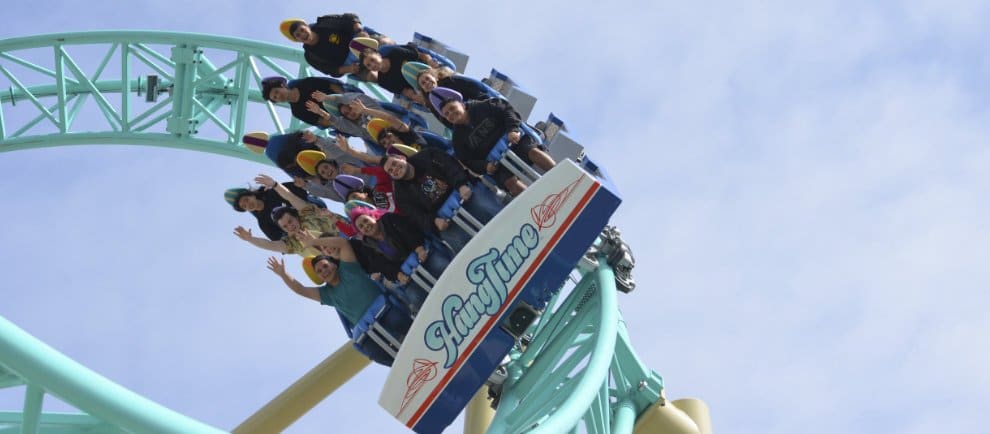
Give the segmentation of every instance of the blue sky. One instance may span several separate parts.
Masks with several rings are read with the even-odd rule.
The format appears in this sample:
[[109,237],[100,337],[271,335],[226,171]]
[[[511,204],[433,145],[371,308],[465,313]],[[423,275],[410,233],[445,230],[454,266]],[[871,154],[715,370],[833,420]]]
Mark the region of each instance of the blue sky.
[[[404,42],[418,30],[471,54],[467,74],[480,78],[493,66],[513,76],[539,98],[533,121],[552,111],[568,122],[571,132],[612,174],[626,198],[615,219],[636,253],[638,290],[618,299],[639,355],[665,378],[670,397],[700,397],[710,405],[716,431],[738,433],[975,432],[990,394],[988,336],[988,192],[990,163],[988,97],[990,6],[983,2],[825,2],[812,4],[772,1],[749,3],[578,2],[501,2],[451,10],[448,2],[354,4],[364,22]],[[345,337],[332,310],[295,296],[263,266],[267,255],[232,236],[234,226],[253,224],[251,217],[230,211],[220,194],[271,168],[205,154],[159,148],[87,146],[0,153],[6,223],[0,227],[0,314],[87,366],[160,403],[218,427],[230,429],[341,344]],[[222,34],[282,44],[278,20],[336,12],[313,2],[177,2],[117,5],[54,2],[8,5],[0,38],[61,31],[132,28]],[[372,366],[288,430],[313,434],[341,430],[402,432],[376,402],[386,369]],[[18,409],[21,397],[0,390],[0,409]]]

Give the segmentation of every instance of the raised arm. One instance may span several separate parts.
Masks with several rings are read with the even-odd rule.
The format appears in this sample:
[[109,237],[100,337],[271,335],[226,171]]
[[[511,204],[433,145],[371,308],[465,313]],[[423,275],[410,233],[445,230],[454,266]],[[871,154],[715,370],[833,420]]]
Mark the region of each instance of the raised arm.
[[402,132],[406,132],[409,131],[409,126],[400,119],[391,113],[380,108],[369,107],[359,98],[354,98],[351,102],[347,103],[354,109],[362,114],[366,114],[374,118],[380,118],[388,122],[390,126]]
[[311,100],[307,100],[305,104],[307,111],[314,114],[318,116],[318,120],[317,125],[322,128],[327,128],[333,125],[333,119],[331,115],[325,110],[321,104]]
[[431,68],[437,68],[441,66],[437,60],[433,58],[431,54],[421,51],[417,47],[417,55],[421,62],[428,64]]
[[[353,157],[366,164],[378,164],[382,157],[378,156],[374,156],[370,154],[361,152],[354,149],[349,146],[349,143],[346,137],[342,135],[337,135],[336,146],[348,155]],[[344,165],[340,166],[343,168]]]
[[288,253],[288,246],[282,240],[274,241],[253,236],[250,229],[246,229],[241,226],[237,226],[234,231],[234,234],[243,240],[248,242],[253,245],[262,249],[268,250],[280,253]]
[[298,281],[287,273],[285,269],[284,260],[276,257],[270,257],[268,260],[268,266],[267,268],[277,275],[282,278],[283,282],[294,292],[299,295],[313,300],[321,303],[319,292],[319,288],[313,287],[308,287],[303,285]]
[[294,208],[300,211],[310,205],[310,203],[292,193],[285,186],[278,183],[272,178],[269,176],[264,174],[260,174],[255,178],[255,182],[275,191]]
[[339,259],[344,262],[358,262],[354,251],[346,239],[339,237],[323,237],[310,240],[306,240],[314,247],[328,247],[339,250]]

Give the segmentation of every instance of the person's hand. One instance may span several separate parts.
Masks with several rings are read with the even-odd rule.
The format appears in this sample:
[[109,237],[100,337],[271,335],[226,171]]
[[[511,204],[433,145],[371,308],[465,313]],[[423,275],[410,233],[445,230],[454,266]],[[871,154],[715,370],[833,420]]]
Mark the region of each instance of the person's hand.
[[521,132],[517,130],[518,131],[513,131],[507,134],[508,139],[511,143],[515,144],[519,142],[521,138]]
[[427,104],[426,99],[423,94],[422,92],[416,91],[411,95],[410,99],[415,102],[422,105],[426,106]]
[[472,192],[471,188],[467,185],[463,185],[459,188],[459,192],[461,199],[461,201],[464,202],[468,201],[471,196]]
[[426,63],[431,67],[434,68],[439,68],[439,63],[431,56],[429,54],[420,52],[419,55],[421,62]]
[[309,112],[313,113],[322,118],[330,118],[329,114],[323,108],[321,104],[311,100],[310,100],[305,103],[306,108]]
[[336,143],[337,147],[346,152],[350,152],[351,150],[347,137],[341,134],[336,134]]
[[322,102],[326,101],[329,97],[329,96],[321,91],[316,91],[312,92],[310,97],[311,99],[322,103]]
[[493,174],[495,173],[497,169],[497,165],[493,162],[488,162],[486,165],[486,172],[489,174]]
[[303,246],[308,247],[313,247],[316,238],[306,230],[301,229],[294,234],[296,238]]
[[350,102],[348,104],[351,108],[358,113],[366,113],[367,108],[363,102],[359,98],[355,98]]
[[425,261],[428,255],[428,251],[422,246],[418,246],[415,250],[419,261],[421,263]]
[[288,277],[285,269],[284,260],[273,256],[268,258],[267,264],[267,268],[277,275],[281,277]]
[[340,259],[340,248],[337,246],[322,246],[321,251],[324,254],[332,257],[336,259]]
[[397,279],[400,284],[404,285],[408,284],[409,280],[409,276],[401,272],[397,272]]
[[300,188],[305,188],[307,182],[304,178],[300,177],[294,177],[293,180],[294,185]]
[[[360,70],[360,65],[356,64],[342,66],[338,68],[338,75],[351,74],[357,74]],[[355,37],[361,36],[356,34]]]
[[241,226],[239,226],[234,229],[234,234],[238,237],[245,241],[250,241],[253,237],[250,229],[246,229]]
[[376,272],[369,275],[370,278],[375,281],[380,281],[382,276],[380,272]]
[[439,218],[435,218],[435,225],[439,231],[443,231],[447,229],[449,227],[449,223],[447,220],[437,217]]
[[276,187],[277,183],[274,179],[267,175],[263,174],[260,174],[253,180],[257,183],[271,189]]
[[349,175],[361,175],[361,169],[349,163],[345,163],[340,166],[341,173],[342,172]]
[[307,129],[302,132],[302,141],[306,142],[307,143],[312,143],[316,142],[317,138],[317,136],[311,131]]

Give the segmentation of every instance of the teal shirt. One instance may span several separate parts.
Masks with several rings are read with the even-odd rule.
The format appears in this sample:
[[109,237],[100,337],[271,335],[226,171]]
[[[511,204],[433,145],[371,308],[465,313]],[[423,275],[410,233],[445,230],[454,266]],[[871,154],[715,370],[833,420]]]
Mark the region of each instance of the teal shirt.
[[321,304],[335,307],[352,325],[357,323],[377,297],[382,294],[380,287],[373,281],[357,263],[341,261],[338,270],[341,282],[336,286],[332,286],[328,283],[319,288]]

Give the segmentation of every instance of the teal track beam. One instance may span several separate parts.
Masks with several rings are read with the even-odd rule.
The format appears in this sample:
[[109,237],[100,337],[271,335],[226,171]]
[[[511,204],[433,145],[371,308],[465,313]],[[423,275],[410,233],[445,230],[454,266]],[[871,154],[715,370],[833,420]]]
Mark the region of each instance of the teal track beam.
[[0,354],[4,355],[4,365],[23,378],[31,379],[31,384],[41,388],[97,418],[132,432],[153,432],[218,433],[222,431],[165,408],[93,372],[31,336],[6,319],[0,317]]
[[[0,94],[0,152],[72,144],[126,143],[138,132],[170,133],[170,137],[153,145],[193,150],[204,145],[211,151],[236,157],[246,150],[240,142],[244,131],[284,132],[283,124],[298,128],[307,127],[293,120],[285,105],[271,105],[260,97],[260,79],[273,74],[307,76],[311,73],[299,48],[221,36],[155,31],[98,31],[33,36],[0,40],[0,83],[5,79],[9,83]],[[148,75],[158,76],[159,86],[155,95],[147,95]],[[99,116],[100,121],[73,122],[85,114]],[[94,65],[79,63],[72,59],[95,59]],[[103,140],[109,137],[109,141],[81,142],[87,138]],[[120,67],[107,67],[118,62]]]

